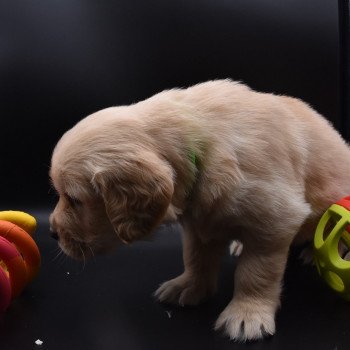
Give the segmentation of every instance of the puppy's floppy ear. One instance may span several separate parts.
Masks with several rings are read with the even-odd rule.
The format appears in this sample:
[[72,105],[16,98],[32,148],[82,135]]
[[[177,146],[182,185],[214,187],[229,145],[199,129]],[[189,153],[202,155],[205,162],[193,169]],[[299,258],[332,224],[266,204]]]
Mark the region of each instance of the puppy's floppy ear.
[[163,161],[153,153],[143,151],[138,156],[132,155],[115,161],[114,165],[108,164],[105,169],[103,166],[94,176],[93,180],[93,184],[101,194],[105,204],[107,214],[111,223],[120,239],[125,243],[130,243],[147,235],[160,223],[170,204],[174,189],[172,168],[164,161]]

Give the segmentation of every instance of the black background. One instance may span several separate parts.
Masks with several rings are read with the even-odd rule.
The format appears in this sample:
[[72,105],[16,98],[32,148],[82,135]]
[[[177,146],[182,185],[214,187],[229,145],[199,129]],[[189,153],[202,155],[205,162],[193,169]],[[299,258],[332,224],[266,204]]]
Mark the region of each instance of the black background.
[[108,106],[132,103],[167,88],[186,86],[211,79],[226,78],[241,80],[257,90],[290,95],[304,99],[338,126],[338,23],[337,2],[326,0],[248,0],[192,0],[172,1],[156,0],[80,1],[68,0],[4,1],[0,3],[0,114],[1,118],[0,157],[2,164],[1,175],[0,200],[6,205],[27,204],[45,208],[50,202],[48,194],[48,171],[52,149],[62,133],[88,114]]
[[[257,90],[301,97],[340,128],[339,106],[338,23],[337,2],[328,0],[170,0],[149,0],[86,1],[64,0],[0,1],[0,180],[0,210],[11,209],[27,210],[37,216],[39,227],[36,238],[43,257],[41,273],[0,319],[0,350],[35,349],[34,341],[39,338],[44,341],[43,349],[215,349],[348,349],[350,341],[349,321],[350,307],[323,284],[312,267],[304,267],[292,256],[287,269],[281,309],[277,317],[277,334],[271,339],[246,345],[233,343],[211,329],[215,320],[232,296],[235,259],[226,256],[223,262],[219,294],[208,303],[197,308],[179,308],[156,304],[150,296],[159,283],[180,273],[182,269],[180,240],[174,229],[164,227],[159,231],[154,243],[138,243],[132,247],[125,247],[113,256],[98,258],[84,266],[62,258],[55,259],[56,242],[50,240],[48,233],[48,214],[55,200],[48,181],[50,158],[54,145],[65,131],[86,115],[105,107],[136,102],[166,88],[186,86],[211,79],[226,78],[241,80]],[[170,319],[166,311],[172,311]]]

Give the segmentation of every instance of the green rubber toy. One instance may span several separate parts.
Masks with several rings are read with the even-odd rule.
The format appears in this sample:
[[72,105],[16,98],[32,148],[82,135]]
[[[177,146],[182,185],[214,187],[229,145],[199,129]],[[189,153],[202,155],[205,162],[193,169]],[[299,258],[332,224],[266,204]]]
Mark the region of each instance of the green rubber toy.
[[339,252],[341,243],[350,251],[350,196],[344,198],[332,205],[323,215],[316,229],[314,240],[314,260],[318,271],[332,289],[344,298],[345,300],[350,301],[350,261],[344,260]]

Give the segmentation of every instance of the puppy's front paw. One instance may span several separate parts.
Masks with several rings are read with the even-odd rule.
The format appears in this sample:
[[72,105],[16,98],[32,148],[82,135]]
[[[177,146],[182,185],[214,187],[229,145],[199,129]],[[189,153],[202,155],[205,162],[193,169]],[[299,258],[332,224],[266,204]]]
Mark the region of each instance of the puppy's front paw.
[[274,316],[275,312],[270,306],[266,306],[255,302],[250,303],[249,300],[241,301],[237,301],[233,300],[225,309],[221,314],[216,322],[215,327],[216,330],[223,329],[230,339],[244,342],[248,340],[257,340],[269,335],[273,335],[275,332],[275,325]]
[[176,278],[163,283],[156,291],[154,294],[157,299],[161,302],[164,302],[178,304],[182,306],[189,305],[197,305],[204,300],[210,296],[214,291],[209,287],[195,281],[196,280],[187,277],[184,273]]

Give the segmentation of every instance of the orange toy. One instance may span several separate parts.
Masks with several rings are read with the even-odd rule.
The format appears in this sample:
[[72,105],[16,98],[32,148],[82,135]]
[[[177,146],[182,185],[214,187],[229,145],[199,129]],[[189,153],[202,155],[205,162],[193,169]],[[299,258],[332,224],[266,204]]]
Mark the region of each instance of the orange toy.
[[5,238],[16,246],[18,250],[21,254],[25,263],[27,274],[27,282],[31,282],[39,270],[40,262],[40,255],[39,250],[36,244],[30,235],[25,231],[18,226],[10,222],[0,220],[0,236]]
[[[15,298],[20,294],[27,283],[27,275],[24,261],[15,246],[8,241],[2,237],[0,237],[0,257],[3,263],[1,269],[3,269],[9,280],[11,288],[11,299]],[[3,288],[2,284],[0,288]]]
[[11,301],[11,287],[10,282],[8,276],[2,268],[0,268],[0,287],[1,285],[0,292],[0,313],[5,311],[10,303]]
[[20,295],[23,289],[37,274],[40,266],[41,259],[39,249],[31,236],[34,232],[36,228],[36,222],[35,218],[26,213],[14,211],[4,211],[0,213],[0,312],[5,311],[11,300]]

